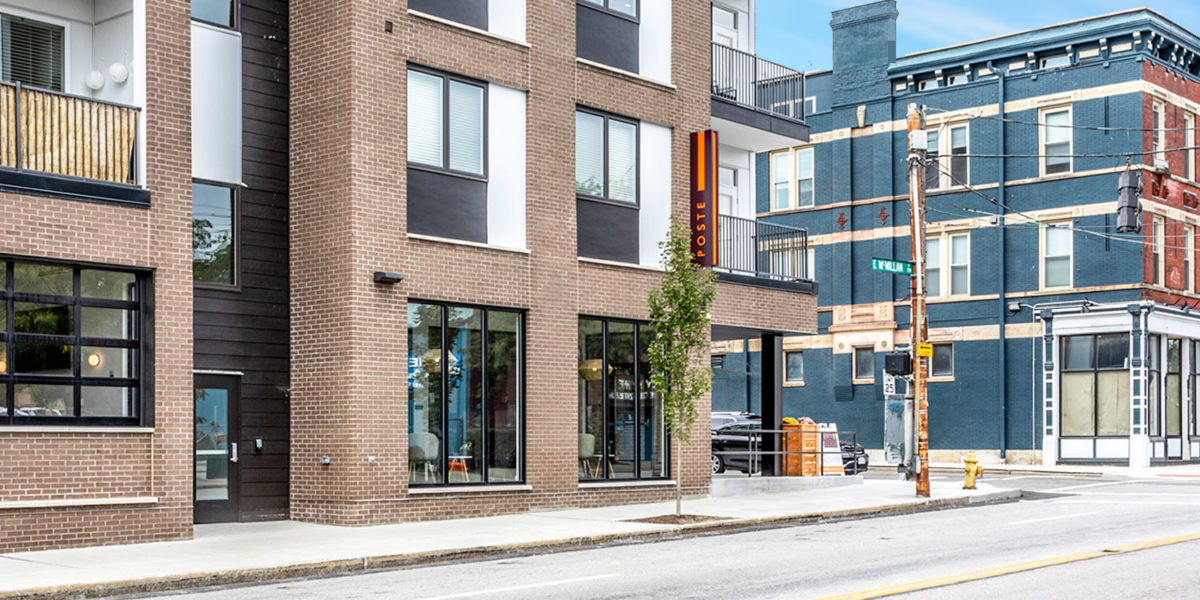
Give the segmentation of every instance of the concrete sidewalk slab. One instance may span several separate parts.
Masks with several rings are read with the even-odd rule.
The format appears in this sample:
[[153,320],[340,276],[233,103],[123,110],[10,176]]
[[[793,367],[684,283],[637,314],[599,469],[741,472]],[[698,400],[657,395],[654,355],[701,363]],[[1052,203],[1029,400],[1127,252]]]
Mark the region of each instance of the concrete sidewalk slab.
[[[990,473],[995,474],[1063,476],[1078,477],[1096,477],[1113,476],[1137,478],[1181,477],[1186,478],[1195,477],[1200,479],[1200,463],[1190,463],[1157,465],[1145,468],[1134,468],[1118,465],[1027,465],[1003,464],[982,464],[985,476]],[[931,463],[931,472],[963,474],[963,463],[936,463]]]
[[916,499],[912,482],[866,481],[862,485],[726,497],[685,498],[684,512],[724,518],[687,525],[652,524],[629,521],[674,513],[674,502],[535,512],[503,516],[353,528],[310,524],[291,521],[196,526],[194,540],[7,554],[0,556],[0,598],[78,598],[359,571],[368,569],[568,548],[796,523],[919,511],[1019,499],[1020,490],[961,490],[955,485],[934,483],[932,499]]

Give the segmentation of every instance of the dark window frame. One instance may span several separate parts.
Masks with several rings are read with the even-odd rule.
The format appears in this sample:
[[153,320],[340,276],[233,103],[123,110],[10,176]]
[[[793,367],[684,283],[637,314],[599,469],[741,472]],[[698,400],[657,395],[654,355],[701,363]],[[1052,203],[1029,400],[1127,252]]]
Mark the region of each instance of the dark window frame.
[[[467,308],[483,311],[481,322],[482,364],[487,365],[488,319],[487,314],[491,311],[515,313],[519,315],[520,342],[518,351],[520,386],[520,414],[518,419],[519,441],[516,451],[518,456],[518,476],[515,480],[488,481],[487,428],[486,421],[482,427],[480,465],[481,481],[450,482],[449,477],[449,454],[447,447],[449,441],[444,434],[439,441],[438,468],[443,481],[427,483],[407,480],[409,488],[447,488],[469,486],[487,486],[524,485],[528,471],[526,451],[527,433],[526,415],[528,411],[527,380],[527,355],[528,311],[522,308],[433,300],[409,297],[405,305],[418,304],[435,305],[441,308],[441,322],[440,360],[442,365],[450,364],[447,355],[448,308]],[[443,369],[441,379],[442,390],[440,400],[443,404],[439,426],[443,432],[448,431],[448,411],[444,409],[447,399],[446,389],[449,369]],[[484,376],[481,388],[483,411],[485,417],[488,410],[487,395],[487,380]]]
[[[5,347],[7,369],[0,373],[0,383],[6,395],[0,405],[6,412],[0,416],[0,426],[153,426],[153,380],[154,376],[153,345],[153,290],[150,270],[104,264],[49,260],[0,254],[0,268],[5,270],[5,285],[0,288],[0,300],[5,306],[5,321],[0,331],[0,341]],[[15,346],[18,340],[47,343],[62,343],[72,346],[72,375],[17,374],[15,367]],[[69,385],[73,388],[73,416],[19,416],[15,414],[15,389],[18,384]],[[18,301],[65,305],[70,306],[73,313],[73,333],[69,335],[53,335],[15,332],[15,305]],[[72,269],[73,296],[35,294],[15,291],[15,266],[19,264],[62,267]],[[137,352],[134,376],[121,378],[85,377],[81,376],[82,350],[85,346],[132,349]],[[134,311],[133,340],[87,337],[82,335],[82,311],[84,307],[117,309]],[[128,417],[102,416],[81,416],[83,386],[129,388],[134,392],[132,415]],[[81,295],[81,273],[85,270],[104,271],[132,274],[135,278],[135,300],[129,301],[85,297]]]
[[[242,288],[241,252],[240,243],[242,239],[242,220],[240,215],[242,190],[239,185],[197,178],[193,178],[192,183],[229,189],[231,193],[231,223],[233,252],[231,269],[233,279],[232,283],[226,283],[196,280],[193,268],[193,284],[194,288],[240,292]],[[193,221],[194,217],[194,202],[193,204]]]
[[[20,85],[34,89],[39,89],[61,94],[67,93],[66,71],[71,57],[67,53],[66,47],[70,42],[71,33],[70,29],[71,25],[62,21],[56,16],[35,14],[31,16],[27,13],[18,13],[11,10],[0,9],[0,21],[6,18],[29,22],[46,29],[57,28],[61,34],[61,49],[62,53],[56,66],[58,79],[57,85],[35,86],[32,81],[28,82],[20,81]],[[17,77],[13,77],[11,82],[18,83]],[[49,16],[53,21],[45,19]]]
[[[581,193],[576,188],[576,198],[585,200],[610,204],[623,207],[640,209],[642,196],[641,191],[641,124],[640,120],[615,114],[605,111],[582,106],[577,106],[575,111],[603,118],[603,155],[602,167],[604,192],[603,196]],[[635,171],[634,192],[635,198],[633,202],[623,201],[610,198],[609,155],[609,123],[610,119],[634,126],[635,130],[635,148],[634,159]],[[575,131],[576,141],[580,132]],[[577,155],[574,160],[580,160]]]
[[[1062,336],[1058,339],[1059,363],[1057,377],[1057,398],[1056,417],[1059,423],[1059,437],[1063,439],[1127,439],[1130,434],[1118,435],[1098,435],[1100,423],[1098,388],[1099,384],[1099,373],[1104,372],[1112,372],[1129,371],[1130,366],[1101,368],[1099,365],[1100,337],[1116,335],[1123,335],[1128,344],[1129,332],[1108,332]],[[1088,373],[1092,373],[1092,435],[1066,435],[1061,432],[1063,420],[1063,373]],[[1091,338],[1091,349],[1090,366],[1086,368],[1067,368],[1066,357],[1066,350],[1069,338]],[[1148,375],[1154,375],[1158,368],[1147,365]],[[1153,404],[1151,398],[1147,397],[1147,405]],[[1125,361],[1130,362],[1133,357],[1127,356]],[[1149,429],[1149,421],[1142,424]]]
[[[438,166],[409,161],[405,154],[405,161],[408,168],[415,169],[483,182],[488,182],[489,168],[488,151],[490,146],[489,123],[489,112],[490,102],[488,82],[470,77],[444,71],[414,63],[408,63],[405,74],[407,79],[407,71],[413,71],[442,79],[442,165]],[[483,135],[481,154],[482,173],[474,173],[450,168],[450,85],[452,81],[481,88],[483,101],[481,126]],[[405,125],[407,137],[407,121]]]
[[[641,460],[634,460],[634,476],[627,478],[613,477],[611,466],[606,458],[609,439],[610,420],[609,415],[611,407],[609,386],[607,373],[609,368],[609,323],[633,324],[634,328],[633,346],[636,352],[640,342],[643,328],[651,325],[648,321],[581,314],[577,318],[577,332],[579,321],[588,320],[599,321],[602,325],[601,372],[606,374],[600,378],[602,400],[600,434],[597,444],[601,452],[601,476],[594,478],[579,478],[580,483],[632,482],[643,481],[662,481],[671,480],[672,438],[664,426],[663,451],[663,476],[643,476]],[[640,428],[635,427],[635,452],[642,450],[642,436]],[[637,416],[642,408],[640,394],[635,393],[633,413]],[[633,378],[636,383],[640,378],[640,361],[635,358]],[[577,362],[583,358],[576,356]]]
[[646,0],[638,0],[635,9],[635,15],[631,15],[617,10],[610,7],[610,4],[615,0],[600,0],[600,4],[586,0],[576,0],[577,4],[632,22],[640,26],[640,19],[642,3]]
[[240,18],[242,14],[241,0],[231,0],[231,6],[233,13],[231,16],[231,24],[220,23],[191,16],[190,3],[189,6],[189,16],[191,21],[204,24],[223,29],[233,31],[240,31]]

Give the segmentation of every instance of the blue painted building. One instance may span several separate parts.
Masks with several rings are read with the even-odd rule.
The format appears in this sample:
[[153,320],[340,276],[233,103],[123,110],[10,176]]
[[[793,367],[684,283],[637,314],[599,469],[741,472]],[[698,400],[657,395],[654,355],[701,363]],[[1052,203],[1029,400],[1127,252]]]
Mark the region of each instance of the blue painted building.
[[[807,73],[805,115],[812,132],[807,144],[756,155],[757,220],[807,229],[805,256],[784,256],[764,247],[774,263],[793,264],[820,285],[818,334],[783,339],[783,414],[836,423],[870,449],[882,447],[884,353],[908,346],[910,279],[871,270],[871,258],[911,260],[905,115],[911,103],[926,106],[931,162],[926,172],[930,339],[935,345],[929,389],[932,460],[954,460],[968,448],[1016,462],[1095,461],[1141,463],[1200,458],[1195,395],[1200,349],[1200,318],[1190,312],[1200,301],[1196,288],[1197,177],[1195,124],[1200,110],[1200,39],[1153,10],[1136,9],[904,56],[895,57],[896,4],[889,0],[833,12],[833,69]],[[714,343],[714,410],[759,410],[761,342],[750,339]],[[1118,175],[1128,169],[1141,179],[1141,232],[1116,233]]]

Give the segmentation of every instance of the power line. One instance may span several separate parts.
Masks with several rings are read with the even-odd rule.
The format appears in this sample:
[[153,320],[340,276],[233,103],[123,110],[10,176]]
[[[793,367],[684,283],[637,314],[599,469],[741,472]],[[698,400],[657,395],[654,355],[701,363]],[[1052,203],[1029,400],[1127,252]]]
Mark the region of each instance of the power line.
[[1200,149],[1200,146],[1186,146],[1182,147],[1155,150],[1141,150],[1129,152],[1094,153],[1067,153],[1043,154],[938,154],[938,158],[994,158],[1001,159],[1042,158],[1131,158],[1136,156],[1162,154],[1173,152],[1195,150]]

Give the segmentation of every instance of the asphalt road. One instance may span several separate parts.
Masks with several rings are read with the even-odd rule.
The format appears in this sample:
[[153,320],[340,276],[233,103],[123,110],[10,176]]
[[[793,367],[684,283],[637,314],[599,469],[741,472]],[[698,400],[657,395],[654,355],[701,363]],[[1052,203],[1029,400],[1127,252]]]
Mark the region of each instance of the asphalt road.
[[[207,600],[302,598],[524,599],[539,598],[869,598],[887,595],[905,598],[1087,598],[1198,597],[1200,589],[1200,480],[1025,477],[989,476],[987,482],[998,487],[1020,487],[1033,492],[1022,502],[889,517],[800,526],[490,560],[169,594]],[[949,481],[956,476],[934,474]]]

